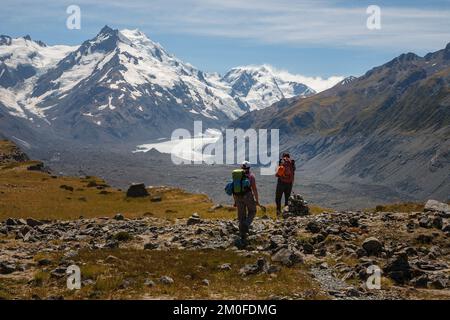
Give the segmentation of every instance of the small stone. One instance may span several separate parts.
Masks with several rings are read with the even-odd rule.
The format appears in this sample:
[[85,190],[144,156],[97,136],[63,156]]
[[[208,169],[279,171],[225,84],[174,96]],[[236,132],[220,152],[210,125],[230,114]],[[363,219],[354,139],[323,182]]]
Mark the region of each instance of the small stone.
[[124,220],[124,216],[120,213],[118,213],[114,216],[114,220],[121,221],[123,221]]
[[281,267],[280,267],[276,265],[271,265],[267,268],[266,272],[271,275],[277,273],[281,271]]
[[149,243],[144,244],[144,249],[147,250],[154,250],[158,248],[159,246],[159,244],[157,243],[151,242],[147,242]]
[[203,279],[201,283],[203,284],[201,285],[208,286],[210,285],[210,281],[207,279]]
[[119,248],[119,241],[115,240],[109,240],[105,245],[106,248],[114,249]]
[[146,279],[144,283],[145,286],[150,287],[154,287],[156,285],[155,282],[149,279]]
[[307,243],[305,243],[301,246],[303,247],[303,252],[306,254],[312,254],[314,252],[314,248],[311,244]]
[[65,268],[61,266],[55,269],[50,273],[51,277],[56,278],[61,278],[65,277],[66,273],[66,268]]
[[225,271],[229,271],[233,268],[231,268],[231,264],[229,263],[225,263],[219,266],[219,270]]
[[109,263],[113,263],[119,261],[120,259],[112,255],[109,255],[105,260],[105,262]]
[[170,285],[174,283],[174,281],[171,277],[167,276],[162,276],[159,280],[162,284],[166,285]]
[[210,206],[209,212],[212,212],[219,209],[223,208],[223,205],[221,204],[217,204],[213,205],[211,208]]
[[152,202],[160,202],[162,201],[162,197],[160,196],[154,196],[149,200]]
[[43,258],[42,260],[41,258],[38,262],[38,265],[41,266],[46,266],[51,264],[51,261],[49,259]]

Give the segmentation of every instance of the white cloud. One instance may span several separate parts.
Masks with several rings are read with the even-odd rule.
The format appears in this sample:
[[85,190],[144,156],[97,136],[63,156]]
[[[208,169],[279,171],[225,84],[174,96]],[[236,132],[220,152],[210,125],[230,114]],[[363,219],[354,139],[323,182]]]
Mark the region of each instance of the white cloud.
[[[111,21],[112,26],[134,26],[155,32],[212,36],[245,39],[262,43],[285,44],[298,46],[359,47],[380,49],[389,48],[399,52],[419,50],[433,51],[444,47],[450,40],[450,8],[445,9],[440,5],[433,6],[433,1],[429,1],[421,7],[413,3],[406,5],[381,5],[381,30],[368,30],[366,26],[368,1],[316,0],[149,0],[110,0],[106,1],[88,0],[76,0],[82,11],[82,19],[88,19],[92,23],[102,21]],[[32,18],[47,18],[52,15],[58,15],[58,19],[65,19],[63,7],[72,4],[73,0],[48,1],[18,0],[9,3],[0,13],[0,17],[9,21],[20,16],[21,21],[28,21]],[[22,13],[17,15],[17,9]]]
[[[124,1],[110,0],[107,5],[137,13],[135,16],[123,15],[116,17],[116,21],[125,24],[134,24],[139,23],[139,27],[148,26],[158,31],[167,32],[247,39],[265,43],[277,43],[307,46],[359,46],[379,48],[393,48],[404,51],[418,49],[432,50],[442,48],[450,39],[450,11],[431,7],[423,8],[392,6],[381,6],[382,30],[367,30],[366,25],[367,15],[366,10],[367,6],[359,5],[350,7],[342,5],[346,1],[318,0],[225,0],[155,0],[151,1],[137,0]],[[81,3],[92,3],[92,0],[80,0]]]

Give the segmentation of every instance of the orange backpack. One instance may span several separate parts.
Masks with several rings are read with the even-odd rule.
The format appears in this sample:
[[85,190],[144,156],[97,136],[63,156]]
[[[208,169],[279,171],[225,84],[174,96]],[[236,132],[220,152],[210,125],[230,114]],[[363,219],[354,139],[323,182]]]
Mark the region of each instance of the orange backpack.
[[276,176],[279,177],[284,177],[285,175],[285,167],[284,165],[280,165],[280,167],[279,165],[276,172]]

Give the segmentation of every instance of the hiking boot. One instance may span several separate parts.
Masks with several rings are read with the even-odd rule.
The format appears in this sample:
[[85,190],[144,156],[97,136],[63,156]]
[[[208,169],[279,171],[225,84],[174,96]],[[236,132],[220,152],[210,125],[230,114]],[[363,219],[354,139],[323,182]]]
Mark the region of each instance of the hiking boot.
[[234,243],[237,248],[240,249],[244,249],[247,245],[247,240],[244,238],[237,238]]

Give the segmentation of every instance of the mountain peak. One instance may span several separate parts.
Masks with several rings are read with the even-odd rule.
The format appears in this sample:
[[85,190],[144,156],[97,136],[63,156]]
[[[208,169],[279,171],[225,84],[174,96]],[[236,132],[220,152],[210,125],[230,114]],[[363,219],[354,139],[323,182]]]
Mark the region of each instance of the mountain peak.
[[101,35],[112,34],[116,32],[118,30],[115,30],[111,28],[107,25],[106,25],[100,30],[99,35]]
[[0,35],[0,45],[7,45],[7,46],[11,45],[12,41],[12,38],[10,36],[4,35]]
[[46,45],[43,41],[37,40],[33,40],[30,35],[26,35],[21,38],[25,40],[26,41],[30,41],[35,43],[42,47],[46,47]]

